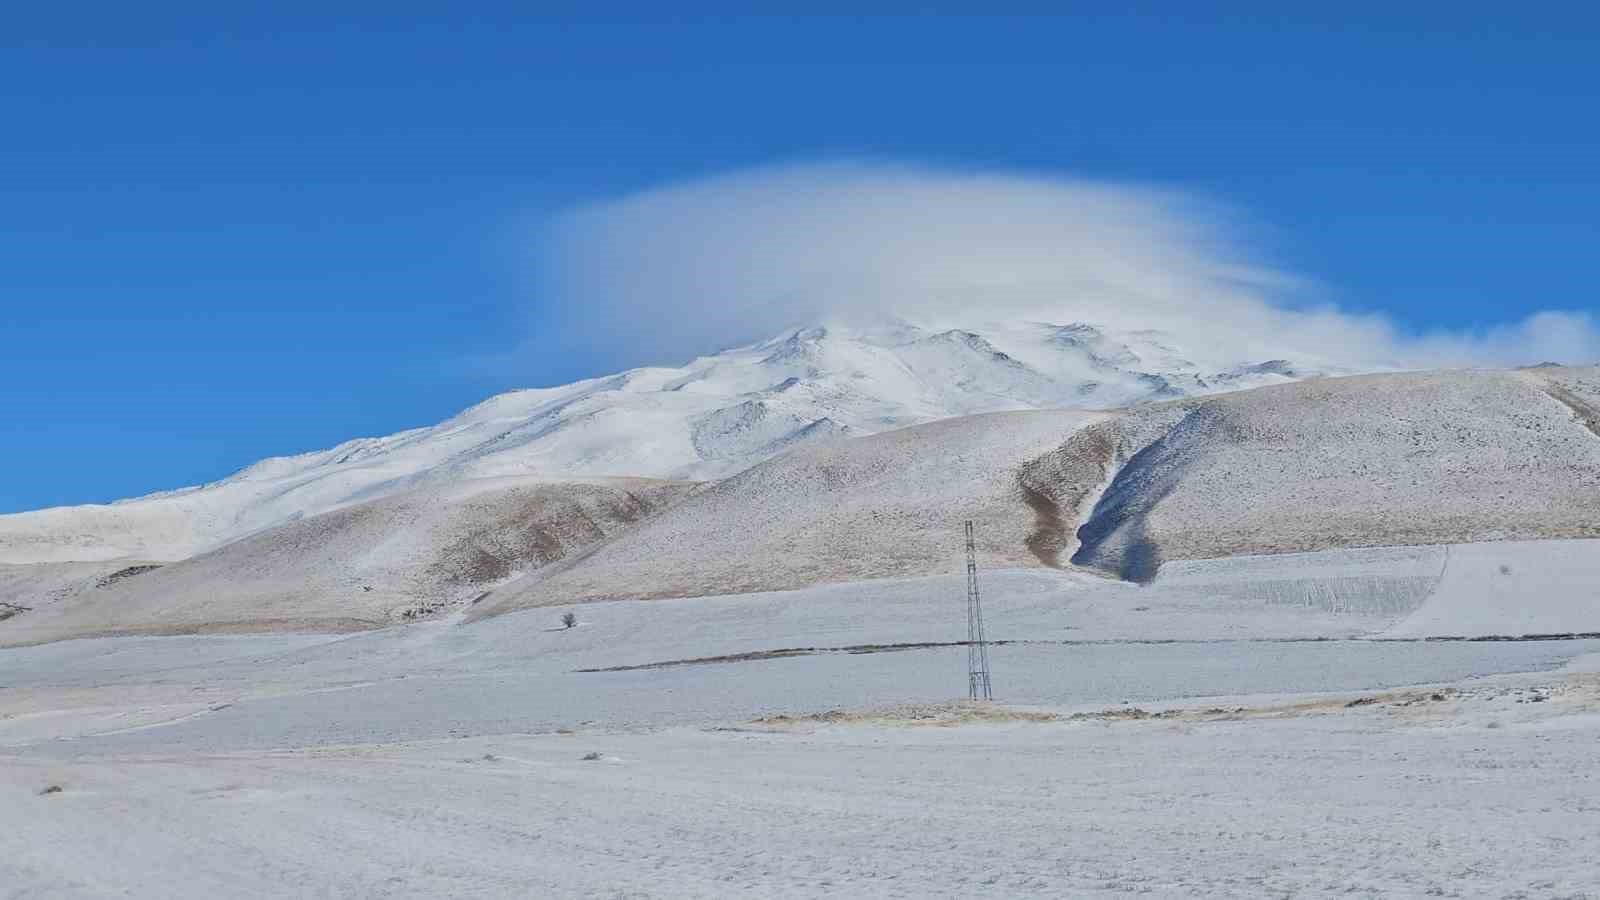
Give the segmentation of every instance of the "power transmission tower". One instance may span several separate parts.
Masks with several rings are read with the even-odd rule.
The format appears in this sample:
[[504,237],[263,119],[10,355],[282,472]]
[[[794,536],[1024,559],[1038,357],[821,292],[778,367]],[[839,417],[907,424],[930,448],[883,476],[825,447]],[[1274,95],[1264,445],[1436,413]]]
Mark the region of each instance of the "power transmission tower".
[[969,695],[972,700],[992,700],[990,671],[977,577],[974,528],[970,520],[965,523],[967,570],[968,658],[969,682]]

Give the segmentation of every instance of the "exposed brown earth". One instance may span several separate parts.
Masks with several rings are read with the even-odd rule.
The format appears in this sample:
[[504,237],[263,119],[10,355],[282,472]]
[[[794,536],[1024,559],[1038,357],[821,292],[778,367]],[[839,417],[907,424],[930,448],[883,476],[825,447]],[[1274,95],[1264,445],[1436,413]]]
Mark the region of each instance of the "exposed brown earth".
[[981,567],[1062,567],[1070,553],[1072,564],[1131,581],[1150,581],[1164,561],[1363,547],[1600,536],[1600,443],[1590,429],[1600,390],[1595,370],[1553,368],[1530,372],[1460,371],[1324,379],[1151,405],[1090,419],[1052,418],[1052,412],[1012,413],[957,419],[789,454],[715,486],[645,525],[495,593],[473,616],[533,606],[611,599],[642,599],[789,589],[869,578],[939,574],[958,568],[960,521],[977,521]]
[[412,491],[305,519],[242,540],[201,556],[164,566],[131,566],[106,574],[94,569],[83,587],[63,590],[60,599],[9,621],[0,632],[0,644],[24,644],[73,637],[136,634],[202,634],[271,631],[353,631],[428,618],[465,606],[489,584],[552,562],[630,526],[693,490],[693,483],[616,479],[551,483],[528,479],[494,479]]

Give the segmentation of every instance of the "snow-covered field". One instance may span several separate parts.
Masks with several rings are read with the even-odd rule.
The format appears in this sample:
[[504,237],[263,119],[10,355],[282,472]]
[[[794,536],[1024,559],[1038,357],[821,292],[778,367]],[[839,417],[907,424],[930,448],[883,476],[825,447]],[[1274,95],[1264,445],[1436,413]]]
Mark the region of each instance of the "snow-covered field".
[[31,754],[0,768],[0,872],[10,897],[140,896],[159,897],[969,896],[1194,895],[1225,897],[1341,896],[1592,897],[1600,890],[1600,805],[1594,748],[1600,733],[1600,689],[1593,676],[1549,676],[1387,696],[1371,706],[1283,699],[1156,719],[1008,720],[1003,714],[964,722],[941,708],[852,721],[515,735],[304,750],[67,759]]
[[[1319,553],[1177,564],[1146,588],[1038,568],[984,573],[998,705],[952,703],[966,688],[961,577],[909,578],[741,596],[588,604],[358,633],[98,638],[0,650],[0,897],[408,896],[1051,895],[1138,891],[1221,896],[1436,895],[1592,896],[1599,892],[1600,640],[1430,641],[1374,639],[1472,620],[1487,634],[1524,621],[1475,572],[1481,561],[1547,574],[1537,622],[1563,632],[1600,631],[1592,598],[1595,541]],[[1414,580],[1442,568],[1448,591],[1416,592]],[[581,623],[565,630],[558,616],[571,608]]]

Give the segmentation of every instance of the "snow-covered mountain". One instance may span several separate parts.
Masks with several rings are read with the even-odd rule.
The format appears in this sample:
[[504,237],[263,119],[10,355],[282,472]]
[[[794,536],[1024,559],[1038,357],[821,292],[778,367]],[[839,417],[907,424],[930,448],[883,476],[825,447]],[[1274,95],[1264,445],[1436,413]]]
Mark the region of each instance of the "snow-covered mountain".
[[[834,445],[800,448],[687,497],[564,565],[530,570],[472,609],[472,617],[573,601],[707,596],[801,589],[815,585],[960,571],[959,522],[975,522],[979,565],[986,569],[1089,569],[1125,581],[1149,583],[1171,562],[1369,547],[1404,547],[1505,540],[1600,538],[1600,368],[1418,372],[1321,379],[1106,412],[1028,411],[953,418]],[[1357,567],[1325,587],[1340,596],[1374,597]]]
[[866,327],[814,326],[702,358],[676,368],[642,368],[559,387],[517,391],[496,396],[436,426],[350,441],[328,450],[263,460],[219,482],[105,505],[66,507],[0,517],[0,564],[119,559],[179,560],[285,522],[424,485],[476,478],[518,476],[547,480],[577,480],[618,476],[703,480],[723,478],[800,444],[865,435],[940,418],[986,412],[1067,407],[1105,409],[1144,401],[1247,388],[1343,371],[1323,359],[1221,359],[1158,330],[1116,331],[1084,323],[1005,322],[936,330],[895,320]]

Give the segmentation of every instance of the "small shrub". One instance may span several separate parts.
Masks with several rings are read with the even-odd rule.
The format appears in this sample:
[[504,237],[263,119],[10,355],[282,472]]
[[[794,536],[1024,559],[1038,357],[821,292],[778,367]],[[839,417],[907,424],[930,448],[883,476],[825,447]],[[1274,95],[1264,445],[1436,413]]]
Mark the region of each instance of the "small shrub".
[[575,627],[578,622],[576,614],[570,611],[563,614],[561,618],[562,624],[569,629]]
[[598,752],[591,752],[582,757],[582,761],[598,761],[602,759],[602,755]]

